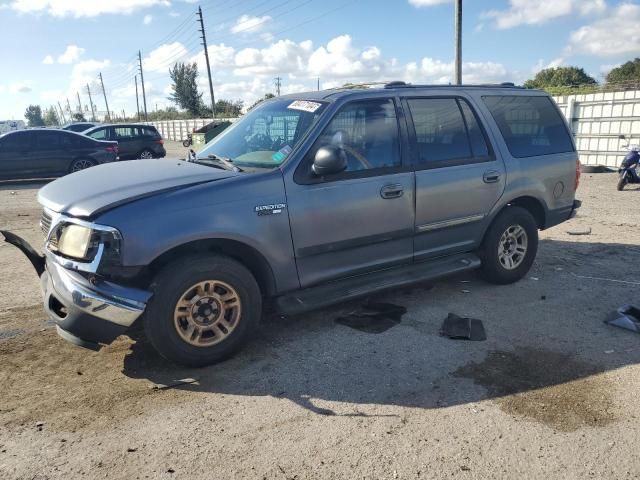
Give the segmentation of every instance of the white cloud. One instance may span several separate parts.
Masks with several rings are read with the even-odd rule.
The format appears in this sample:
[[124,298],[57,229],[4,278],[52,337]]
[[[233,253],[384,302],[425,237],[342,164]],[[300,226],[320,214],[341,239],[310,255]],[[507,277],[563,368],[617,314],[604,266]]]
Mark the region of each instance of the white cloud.
[[[208,50],[209,59],[212,71],[214,72],[218,70],[232,68],[234,65],[234,61],[235,51],[233,47],[227,46],[223,43],[215,45],[209,45],[207,50]],[[204,72],[206,68],[206,62],[203,51],[189,59],[190,62],[196,62],[200,71]]]
[[427,7],[444,4],[453,2],[451,1],[453,0],[409,0],[410,4],[416,7]]
[[179,42],[174,42],[169,44],[164,44],[151,51],[143,60],[143,66],[145,70],[157,72],[166,72],[176,62],[184,60],[189,53],[183,44]]
[[312,45],[310,41],[298,43],[288,40],[281,40],[263,49],[247,48],[240,51],[235,55],[234,63],[235,67],[234,73],[238,75],[249,75],[260,74],[264,75],[277,73],[282,74],[291,73],[295,74],[305,70],[306,62],[310,52]]
[[533,67],[531,71],[534,75],[544,69],[553,68],[559,67],[559,66],[563,65],[565,60],[564,57],[558,57],[546,63],[543,59],[539,59],[535,66]]
[[484,13],[482,17],[489,18],[494,18],[498,28],[503,29],[507,29],[522,25],[533,25],[542,24],[556,18],[576,13],[583,15],[598,13],[602,13],[606,8],[605,0],[509,0],[510,8],[506,10],[492,10]]
[[84,53],[85,49],[77,46],[78,45],[68,45],[63,54],[58,57],[57,62],[61,64],[70,64],[75,62],[78,60],[82,53]]
[[352,38],[348,35],[343,35],[330,40],[326,47],[320,47],[309,57],[308,70],[311,75],[323,75],[336,77],[351,78],[365,76],[377,76],[383,73],[388,67],[383,59],[380,49],[373,47],[363,50],[356,49],[352,44]]
[[71,74],[70,91],[74,93],[78,91],[86,91],[86,84],[95,85],[97,81],[97,77],[98,73],[110,65],[110,60],[100,60],[91,59],[79,62],[74,65]]
[[[419,64],[415,62],[409,63],[405,68],[403,79],[416,83],[426,83],[445,84],[452,83],[455,69],[454,62],[442,62],[441,60],[425,57]],[[462,79],[464,83],[499,83],[505,81],[511,80],[509,73],[505,67],[501,64],[493,62],[463,62],[462,69],[463,74]]]
[[134,11],[159,5],[170,7],[170,0],[119,0],[99,1],[99,2],[83,0],[14,0],[7,4],[12,9],[21,13],[44,13],[56,17],[61,17],[72,16],[77,18],[84,17],[94,17],[103,14],[130,14]]
[[256,33],[264,29],[265,27],[272,19],[270,16],[264,16],[260,17],[247,15],[246,14],[240,16],[236,21],[234,25],[230,29],[231,33],[236,34],[243,33],[241,34]]
[[153,16],[149,14],[148,14],[143,17],[143,23],[144,25],[148,25],[152,22],[153,18]]
[[49,65],[54,63],[54,59],[52,55],[48,55],[43,59],[42,63],[46,65]]
[[636,55],[640,52],[640,34],[638,28],[640,21],[640,5],[627,3],[619,5],[608,17],[597,20],[591,24],[583,26],[571,34],[567,54],[582,53],[604,57],[627,54]]
[[28,93],[32,91],[33,90],[31,86],[30,86],[28,82],[15,82],[11,84],[10,84],[7,89],[9,93],[13,94],[22,93]]

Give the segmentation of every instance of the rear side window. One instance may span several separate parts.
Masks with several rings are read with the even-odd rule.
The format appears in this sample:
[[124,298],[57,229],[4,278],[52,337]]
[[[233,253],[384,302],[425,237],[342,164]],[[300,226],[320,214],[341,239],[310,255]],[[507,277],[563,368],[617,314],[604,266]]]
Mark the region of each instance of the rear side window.
[[415,140],[419,164],[424,167],[431,168],[489,160],[489,149],[483,132],[474,113],[464,100],[453,98],[416,98],[407,100],[415,131]]
[[72,134],[60,131],[52,131],[48,132],[44,131],[41,131],[36,133],[37,144],[38,148],[46,150],[49,149],[56,149],[65,147],[71,145],[71,140],[70,138]]
[[115,139],[126,139],[131,138],[135,136],[137,136],[137,128],[133,127],[115,127],[113,130],[115,135]]
[[141,135],[156,137],[160,136],[156,129],[153,127],[141,127],[142,132]]
[[550,98],[543,96],[486,96],[482,98],[490,111],[500,130],[510,152],[515,157],[520,158],[568,152],[573,152],[574,148],[571,138],[561,115]]

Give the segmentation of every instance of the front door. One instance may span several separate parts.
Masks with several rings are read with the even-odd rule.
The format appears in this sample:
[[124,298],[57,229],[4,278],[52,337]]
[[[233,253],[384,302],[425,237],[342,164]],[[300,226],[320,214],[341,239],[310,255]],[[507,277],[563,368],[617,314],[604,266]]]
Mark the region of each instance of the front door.
[[417,261],[449,254],[468,251],[476,247],[481,238],[485,218],[504,191],[506,173],[504,163],[494,154],[478,116],[468,101],[462,98],[446,97],[406,98],[404,106],[410,114],[408,119],[412,150],[412,157],[416,174],[416,216],[414,248],[414,256]]
[[[299,278],[303,287],[333,279],[411,262],[412,258],[412,238],[414,223],[414,173],[402,169],[401,139],[394,100],[379,98],[348,103],[338,111],[298,167],[293,179],[286,185],[288,208]],[[319,148],[328,145],[340,147],[347,156],[348,164],[345,171],[328,177],[316,177],[311,170],[313,157]]]

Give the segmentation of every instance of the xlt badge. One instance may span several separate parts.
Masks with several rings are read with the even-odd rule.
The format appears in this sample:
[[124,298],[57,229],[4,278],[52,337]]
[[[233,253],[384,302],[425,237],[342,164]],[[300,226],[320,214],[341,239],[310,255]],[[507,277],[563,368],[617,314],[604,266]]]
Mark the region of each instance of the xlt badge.
[[255,206],[255,212],[260,216],[277,214],[281,214],[284,208],[286,208],[286,204],[282,203],[277,204]]

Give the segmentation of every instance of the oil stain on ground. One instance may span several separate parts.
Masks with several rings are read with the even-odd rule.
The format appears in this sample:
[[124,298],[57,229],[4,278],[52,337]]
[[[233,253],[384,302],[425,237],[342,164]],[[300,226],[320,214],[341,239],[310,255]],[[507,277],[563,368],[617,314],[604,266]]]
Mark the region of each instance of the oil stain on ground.
[[523,348],[518,348],[513,351],[492,351],[483,362],[467,364],[453,373],[454,376],[472,379],[474,383],[485,387],[491,397],[500,397],[497,401],[501,409],[507,413],[532,419],[560,431],[573,431],[585,426],[598,427],[603,426],[615,420],[612,410],[612,391],[613,387],[595,366],[575,360],[569,355],[551,351]]

